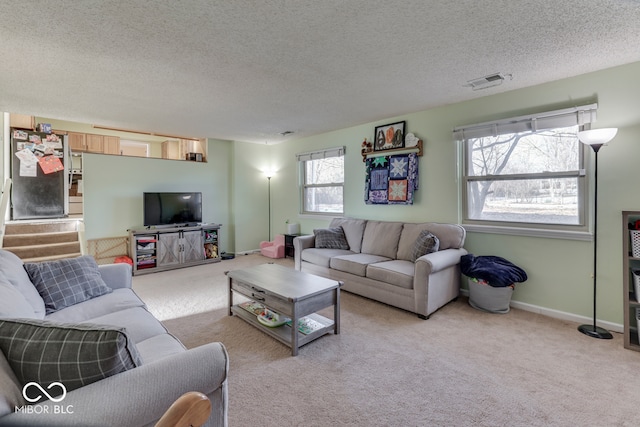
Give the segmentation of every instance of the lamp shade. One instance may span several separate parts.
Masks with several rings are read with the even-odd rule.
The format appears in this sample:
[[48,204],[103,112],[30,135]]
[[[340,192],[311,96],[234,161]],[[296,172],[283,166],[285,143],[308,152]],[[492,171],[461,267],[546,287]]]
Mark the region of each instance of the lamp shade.
[[618,128],[603,128],[599,129],[595,129],[578,132],[577,136],[582,143],[593,146],[594,145],[600,145],[605,144],[614,138],[617,133]]

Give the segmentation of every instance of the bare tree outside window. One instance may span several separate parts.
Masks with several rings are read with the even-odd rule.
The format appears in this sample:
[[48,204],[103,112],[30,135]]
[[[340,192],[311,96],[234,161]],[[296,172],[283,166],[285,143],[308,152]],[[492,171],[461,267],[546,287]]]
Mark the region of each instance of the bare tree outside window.
[[581,159],[580,144],[577,137],[578,125],[566,128],[549,129],[537,132],[530,131],[469,139],[465,141],[466,175],[466,207],[467,219],[485,221],[579,225],[581,221],[582,201],[580,197]]
[[344,173],[344,156],[339,156],[310,160],[305,160],[304,165],[303,212],[328,213],[343,213],[343,195]]

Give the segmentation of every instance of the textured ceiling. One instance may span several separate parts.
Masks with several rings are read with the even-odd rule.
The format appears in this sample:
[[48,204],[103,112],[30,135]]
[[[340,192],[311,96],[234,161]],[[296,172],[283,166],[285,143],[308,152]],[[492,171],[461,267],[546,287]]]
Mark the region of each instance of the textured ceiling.
[[[27,113],[45,117],[161,133],[267,143],[325,132],[433,107],[573,76],[640,60],[640,2],[632,0],[198,0],[117,1],[87,0],[3,0],[0,5],[0,111]],[[497,72],[514,75],[500,86],[477,91],[462,86],[469,80]],[[294,131],[295,135],[281,136],[283,131]]]

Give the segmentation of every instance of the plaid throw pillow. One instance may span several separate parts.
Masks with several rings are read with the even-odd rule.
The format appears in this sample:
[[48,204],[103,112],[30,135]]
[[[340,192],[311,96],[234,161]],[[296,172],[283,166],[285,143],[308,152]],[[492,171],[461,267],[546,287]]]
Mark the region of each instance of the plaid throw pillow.
[[340,249],[349,250],[349,245],[346,239],[343,228],[340,226],[335,228],[317,229],[313,230],[315,237],[315,247],[317,248]]
[[412,253],[412,257],[414,262],[420,257],[426,254],[438,251],[439,249],[439,239],[433,234],[427,230],[423,230],[418,237],[414,245]]
[[25,263],[24,267],[45,304],[46,314],[50,314],[64,308],[113,291],[106,285],[101,276],[95,260],[90,256],[82,256],[82,257],[35,263]]
[[[134,343],[128,337],[124,328],[90,324],[69,324],[29,319],[0,320],[0,347],[22,387],[31,382],[36,382],[46,389],[52,382],[61,382],[68,392],[73,390],[127,370],[142,365],[141,359]],[[50,393],[62,393],[61,387],[52,387]]]

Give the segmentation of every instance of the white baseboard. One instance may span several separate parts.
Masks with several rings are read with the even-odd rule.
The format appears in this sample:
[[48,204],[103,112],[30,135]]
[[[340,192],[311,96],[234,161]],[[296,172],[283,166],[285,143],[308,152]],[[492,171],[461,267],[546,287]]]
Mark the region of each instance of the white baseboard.
[[236,257],[238,255],[247,255],[251,254],[260,253],[260,249],[253,249],[255,250],[251,250],[238,252],[235,253]]
[[[535,313],[562,320],[574,322],[581,324],[592,324],[593,320],[592,318],[552,309],[521,302],[512,300],[510,304],[511,307]],[[624,325],[615,323],[599,320],[598,319],[597,324],[602,327],[612,332],[624,333]],[[461,289],[460,293],[463,295],[468,297],[469,293],[467,289]]]

